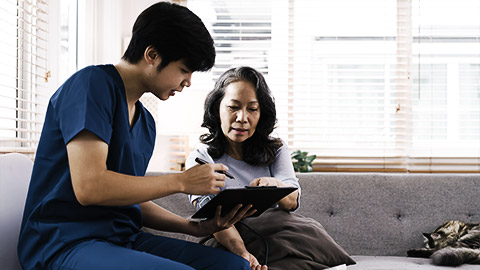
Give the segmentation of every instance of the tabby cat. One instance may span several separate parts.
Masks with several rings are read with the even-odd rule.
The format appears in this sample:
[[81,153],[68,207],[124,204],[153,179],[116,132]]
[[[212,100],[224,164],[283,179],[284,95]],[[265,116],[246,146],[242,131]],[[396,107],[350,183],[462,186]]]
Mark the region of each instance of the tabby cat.
[[432,233],[424,233],[426,246],[425,248],[409,250],[408,255],[412,257],[423,257],[432,259],[434,265],[457,266],[465,263],[472,264],[480,264],[480,223],[464,223],[457,220],[453,220],[445,223],[439,227]]

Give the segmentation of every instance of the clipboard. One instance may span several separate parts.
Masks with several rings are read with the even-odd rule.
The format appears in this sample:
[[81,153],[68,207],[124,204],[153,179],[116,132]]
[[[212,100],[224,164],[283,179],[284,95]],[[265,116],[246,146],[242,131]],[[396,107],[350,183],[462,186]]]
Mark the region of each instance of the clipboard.
[[238,188],[226,189],[222,191],[192,215],[192,218],[197,219],[208,219],[214,217],[218,205],[222,205],[222,210],[221,215],[223,216],[233,209],[236,205],[241,204],[245,206],[251,204],[253,205],[252,209],[256,209],[257,211],[249,217],[256,217],[262,214],[266,210],[271,207],[284,197],[296,190],[296,187],[288,187],[252,186],[247,186],[244,188]]

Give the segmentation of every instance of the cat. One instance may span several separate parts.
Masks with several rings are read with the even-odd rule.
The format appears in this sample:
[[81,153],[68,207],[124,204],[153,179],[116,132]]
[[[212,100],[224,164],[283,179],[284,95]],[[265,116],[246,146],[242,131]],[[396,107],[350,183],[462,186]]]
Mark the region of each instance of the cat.
[[425,233],[423,234],[426,239],[424,248],[410,250],[406,253],[411,257],[418,257],[431,258],[433,264],[437,265],[452,266],[458,266],[465,263],[470,264],[480,264],[480,223],[464,223],[458,220],[452,220],[446,222],[435,230],[433,233]]

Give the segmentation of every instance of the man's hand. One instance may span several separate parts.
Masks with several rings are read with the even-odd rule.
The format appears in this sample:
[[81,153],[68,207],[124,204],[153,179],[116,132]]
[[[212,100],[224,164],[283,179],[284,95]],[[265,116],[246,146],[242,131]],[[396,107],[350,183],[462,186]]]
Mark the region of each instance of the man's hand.
[[228,167],[220,163],[215,164],[207,164],[194,166],[183,173],[181,179],[183,186],[183,192],[189,194],[199,195],[218,194],[221,188],[225,187],[225,181],[226,175],[217,171],[227,171]]
[[248,205],[244,207],[240,204],[238,204],[227,214],[223,218],[221,215],[221,206],[218,206],[216,212],[215,217],[210,219],[201,221],[197,223],[196,227],[197,231],[194,235],[198,237],[206,236],[225,229],[229,228],[239,221],[255,213],[256,211],[255,209],[251,209],[253,205]]

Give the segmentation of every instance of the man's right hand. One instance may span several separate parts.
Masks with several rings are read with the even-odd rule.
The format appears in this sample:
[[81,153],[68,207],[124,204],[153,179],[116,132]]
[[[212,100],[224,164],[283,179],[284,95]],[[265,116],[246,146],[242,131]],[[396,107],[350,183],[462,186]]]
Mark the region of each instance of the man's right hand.
[[252,205],[243,206],[240,204],[238,204],[229,212],[223,216],[221,216],[221,206],[217,206],[215,217],[205,220],[203,220],[197,223],[197,232],[192,234],[198,237],[207,236],[226,229],[231,227],[237,222],[255,213],[256,209],[252,209]]
[[191,168],[184,172],[181,178],[184,193],[198,195],[218,194],[221,188],[225,187],[225,183],[226,175],[217,171],[227,171],[228,167],[220,163],[215,164],[208,164],[198,165]]

